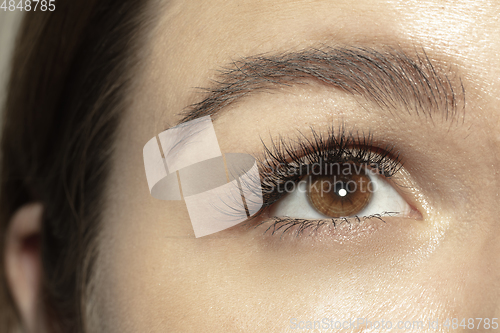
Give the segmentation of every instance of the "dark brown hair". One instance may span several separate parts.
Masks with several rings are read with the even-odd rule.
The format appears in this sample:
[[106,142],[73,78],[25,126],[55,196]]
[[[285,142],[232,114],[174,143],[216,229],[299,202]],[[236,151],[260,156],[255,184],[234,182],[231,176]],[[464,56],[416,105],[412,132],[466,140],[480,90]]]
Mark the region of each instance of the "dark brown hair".
[[26,12],[19,33],[12,64],[7,98],[3,115],[0,174],[0,243],[2,251],[0,271],[0,331],[8,333],[20,328],[20,323],[6,282],[3,259],[6,228],[14,212],[24,204],[31,202],[41,202],[44,207],[42,234],[40,241],[43,269],[42,292],[44,313],[51,332],[85,332],[85,291],[92,274],[92,264],[96,254],[95,240],[99,229],[100,213],[105,205],[103,193],[110,166],[110,159],[120,118],[127,107],[127,95],[132,88],[132,76],[137,70],[144,49],[143,44],[154,20],[151,1],[139,0],[58,0],[54,12]]

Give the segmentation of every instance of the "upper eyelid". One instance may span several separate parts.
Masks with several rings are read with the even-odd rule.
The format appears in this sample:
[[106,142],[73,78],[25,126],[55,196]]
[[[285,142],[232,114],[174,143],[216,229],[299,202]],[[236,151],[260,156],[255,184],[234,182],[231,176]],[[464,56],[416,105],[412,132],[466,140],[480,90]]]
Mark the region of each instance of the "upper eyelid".
[[[365,151],[369,151],[369,147],[373,142],[371,135],[365,136],[354,131],[347,131],[342,125],[337,133],[331,128],[325,138],[323,134],[317,132],[311,127],[313,139],[309,139],[303,134],[297,139],[293,139],[291,145],[286,139],[282,138],[277,142],[272,141],[269,147],[264,144],[264,151],[261,156],[256,158],[259,162],[261,171],[262,185],[264,196],[264,207],[268,207],[283,196],[275,193],[274,188],[270,193],[268,187],[277,187],[273,181],[287,181],[300,179],[303,175],[296,175],[288,177],[278,173],[269,163],[276,165],[280,165],[285,168],[302,156],[308,153],[312,154],[316,153],[320,154],[322,149],[326,149],[349,150],[353,143],[363,143],[365,147]],[[377,155],[380,157],[377,162],[387,164],[392,174],[396,173],[403,164],[402,158],[395,159],[386,150],[386,155]],[[263,160],[262,157],[267,155],[268,159]],[[295,149],[302,150],[302,152],[296,152]],[[284,173],[288,170],[280,170]],[[367,160],[371,156],[366,156]],[[344,162],[342,159],[338,161]],[[271,173],[268,172],[272,169]]]
[[378,162],[384,162],[388,160],[393,162],[390,171],[394,174],[398,168],[403,166],[404,162],[398,150],[393,146],[385,145],[385,148],[379,147],[375,142],[374,137],[371,133],[359,132],[354,129],[348,131],[343,123],[337,130],[330,128],[325,134],[318,132],[312,127],[310,129],[311,133],[310,137],[300,131],[296,138],[292,139],[280,137],[276,140],[271,139],[271,143],[267,144],[261,139],[264,148],[262,153],[256,157],[262,167],[268,166],[273,167],[273,163],[278,162],[282,165],[299,161],[310,156],[314,156],[310,153],[320,153],[324,154],[329,152],[335,154],[350,153],[362,161],[366,160],[371,154],[379,157]]

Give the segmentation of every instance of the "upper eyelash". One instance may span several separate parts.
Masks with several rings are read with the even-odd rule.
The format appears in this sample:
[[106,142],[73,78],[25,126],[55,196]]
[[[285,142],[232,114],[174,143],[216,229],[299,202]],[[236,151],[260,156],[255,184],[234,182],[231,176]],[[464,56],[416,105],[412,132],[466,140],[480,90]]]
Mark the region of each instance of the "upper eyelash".
[[[399,152],[392,146],[386,146],[382,148],[376,144],[372,134],[367,134],[356,131],[346,131],[342,125],[337,132],[332,127],[324,134],[318,133],[312,127],[310,138],[301,132],[295,140],[281,137],[267,145],[263,142],[263,152],[255,157],[259,168],[258,179],[251,179],[246,182],[241,181],[240,186],[246,190],[257,194],[262,193],[262,205],[259,211],[245,221],[244,225],[257,227],[271,222],[264,234],[272,229],[272,235],[281,230],[281,236],[291,230],[295,230],[297,236],[302,235],[306,230],[317,231],[320,227],[329,225],[335,228],[342,223],[362,222],[371,219],[375,219],[385,222],[382,216],[390,216],[398,212],[388,212],[367,216],[356,216],[348,218],[334,218],[319,220],[300,219],[287,217],[275,217],[267,218],[255,224],[255,219],[263,216],[270,206],[283,197],[287,193],[276,191],[278,185],[288,181],[298,182],[305,174],[295,172],[303,166],[310,165],[317,163],[344,163],[351,162],[371,166],[375,165],[382,175],[388,178],[396,174],[403,165]],[[240,216],[246,208],[239,206],[235,207],[234,203],[226,203],[229,209],[226,213],[230,215]]]
[[278,201],[284,194],[276,190],[280,184],[289,181],[298,181],[303,177],[302,170],[305,166],[320,163],[326,164],[335,163],[349,163],[364,164],[377,168],[383,176],[390,178],[404,165],[399,153],[392,145],[381,148],[376,146],[372,134],[359,133],[358,131],[347,131],[342,125],[337,132],[331,127],[326,134],[317,133],[312,127],[310,138],[301,132],[295,140],[279,137],[278,141],[272,140],[269,146],[264,143],[263,153],[257,159],[259,166],[263,196],[263,209]]

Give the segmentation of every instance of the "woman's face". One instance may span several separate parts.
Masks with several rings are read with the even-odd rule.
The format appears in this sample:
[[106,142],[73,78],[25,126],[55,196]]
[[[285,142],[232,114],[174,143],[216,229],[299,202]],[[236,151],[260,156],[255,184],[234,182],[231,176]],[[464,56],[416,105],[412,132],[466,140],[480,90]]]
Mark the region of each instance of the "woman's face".
[[[142,72],[138,75],[130,109],[124,114],[108,189],[92,303],[95,326],[103,332],[238,332],[284,332],[302,328],[334,328],[343,323],[345,330],[360,331],[371,328],[365,321],[423,331],[441,331],[474,329],[480,331],[493,330],[500,314],[500,204],[500,120],[500,4],[493,1],[347,1],[307,0],[243,1],[172,1],[162,9],[160,23],[154,30]],[[313,132],[328,138],[329,131],[341,128],[366,143],[377,155],[392,149],[389,159],[397,160],[396,151],[403,165],[396,174],[384,180],[396,191],[372,193],[371,200],[380,195],[382,216],[394,200],[403,200],[412,213],[346,223],[339,227],[331,223],[302,234],[264,232],[273,223],[260,216],[261,225],[254,228],[240,225],[205,237],[195,238],[185,201],[161,201],[150,196],[144,170],[143,147],[153,136],[178,123],[185,108],[207,96],[198,87],[217,87],[214,81],[228,79],[217,75],[220,68],[237,69],[237,61],[247,58],[255,65],[236,73],[245,85],[252,78],[267,75],[267,90],[249,88],[250,93],[216,112],[213,124],[222,153],[245,153],[260,157],[265,146],[311,138]],[[336,71],[361,77],[357,93],[317,79],[324,72],[311,73],[317,64],[309,58],[300,60],[296,53],[328,57],[342,49],[356,50],[358,62],[343,61]],[[297,62],[283,63],[284,71],[295,65],[305,76],[280,85],[268,78],[280,70],[251,57],[264,54],[269,59],[281,54]],[[406,70],[406,80],[396,78],[389,83],[383,73],[391,68],[375,55],[400,56],[394,62]],[[268,210],[271,217],[286,196]],[[281,205],[281,215],[294,215]],[[372,62],[360,56],[371,51]],[[376,97],[369,95],[368,83]]]

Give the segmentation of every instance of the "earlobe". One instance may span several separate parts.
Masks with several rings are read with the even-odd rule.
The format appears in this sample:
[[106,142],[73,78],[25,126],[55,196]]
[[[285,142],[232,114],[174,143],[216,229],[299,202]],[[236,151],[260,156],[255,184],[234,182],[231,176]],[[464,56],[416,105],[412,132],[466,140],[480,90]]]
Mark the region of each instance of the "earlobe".
[[5,261],[5,266],[7,278],[11,292],[25,326],[29,332],[34,332],[37,327],[37,322],[40,317],[38,313],[39,309],[38,304],[41,275],[41,263],[40,248],[39,244],[42,220],[43,208],[41,204],[37,203],[31,203],[23,206],[14,214],[11,220],[6,234]]

